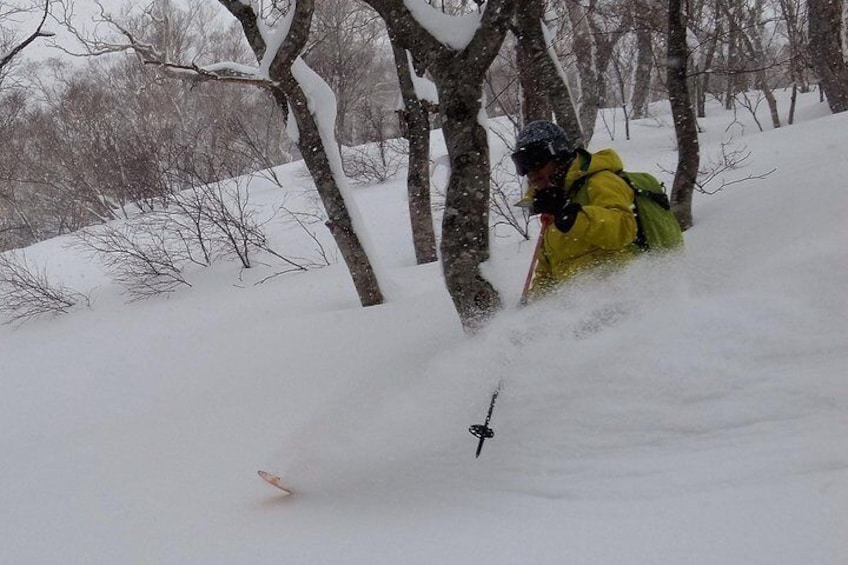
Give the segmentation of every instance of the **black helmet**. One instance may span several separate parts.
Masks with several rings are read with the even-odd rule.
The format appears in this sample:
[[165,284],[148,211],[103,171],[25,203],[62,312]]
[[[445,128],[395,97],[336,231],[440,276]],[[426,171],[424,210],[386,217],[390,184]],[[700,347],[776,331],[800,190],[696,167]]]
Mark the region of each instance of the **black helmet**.
[[573,156],[575,148],[563,129],[552,122],[539,120],[527,124],[516,138],[516,148],[512,155],[513,162],[519,175],[525,175],[529,172],[555,159],[570,160]]

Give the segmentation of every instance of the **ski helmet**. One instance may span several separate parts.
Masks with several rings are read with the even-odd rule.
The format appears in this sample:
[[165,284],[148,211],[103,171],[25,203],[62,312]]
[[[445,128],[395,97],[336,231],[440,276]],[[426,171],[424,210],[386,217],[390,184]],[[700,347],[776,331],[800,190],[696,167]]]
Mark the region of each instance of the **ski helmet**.
[[574,154],[575,148],[563,129],[550,121],[539,120],[531,122],[525,126],[516,138],[516,148],[512,155],[513,162],[519,175],[525,175],[529,172],[557,158],[564,158],[568,160]]

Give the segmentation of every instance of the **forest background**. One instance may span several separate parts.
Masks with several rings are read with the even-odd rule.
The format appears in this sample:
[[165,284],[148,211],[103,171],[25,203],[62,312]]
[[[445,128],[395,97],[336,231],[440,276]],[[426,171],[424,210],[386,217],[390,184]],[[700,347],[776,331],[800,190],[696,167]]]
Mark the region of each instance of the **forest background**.
[[[507,224],[529,238],[528,219],[512,206],[522,186],[505,163],[491,163],[482,115],[506,118],[516,131],[530,119],[554,118],[574,137],[589,146],[597,124],[609,127],[598,110],[614,107],[623,114],[625,129],[614,134],[630,138],[629,120],[648,116],[649,102],[670,99],[680,154],[670,195],[683,228],[692,226],[691,195],[717,191],[718,172],[737,169],[748,156],[730,141],[718,161],[702,162],[698,148],[698,117],[705,117],[708,100],[719,100],[725,109],[753,114],[759,128],[793,125],[796,96],[816,88],[835,113],[848,109],[848,65],[846,61],[846,3],[833,0],[710,0],[682,2],[496,0],[492,2],[288,1],[156,1],[144,5],[22,0],[0,3],[0,250],[9,250],[120,218],[155,212],[176,232],[162,237],[181,242],[189,251],[180,257],[161,247],[144,256],[126,233],[86,242],[95,253],[140,259],[148,266],[130,274],[154,295],[164,277],[168,289],[182,262],[210,263],[218,253],[235,253],[247,269],[251,247],[270,252],[260,226],[248,219],[243,198],[223,191],[221,181],[304,158],[319,195],[311,216],[293,215],[293,222],[322,222],[330,230],[364,306],[383,302],[381,277],[350,194],[351,184],[384,181],[406,170],[413,239],[419,264],[441,259],[447,286],[465,328],[475,331],[501,306],[501,299],[479,268],[489,257],[489,240],[494,227]],[[448,162],[436,163],[429,156],[429,130],[442,127],[448,146]],[[430,173],[441,164],[450,169],[449,182],[433,200]],[[789,108],[781,119],[774,91],[791,90]],[[761,124],[755,111],[766,104],[771,124]],[[433,226],[433,208],[442,213],[441,231]],[[283,256],[293,270],[312,266]],[[7,280],[21,271],[7,262]]]

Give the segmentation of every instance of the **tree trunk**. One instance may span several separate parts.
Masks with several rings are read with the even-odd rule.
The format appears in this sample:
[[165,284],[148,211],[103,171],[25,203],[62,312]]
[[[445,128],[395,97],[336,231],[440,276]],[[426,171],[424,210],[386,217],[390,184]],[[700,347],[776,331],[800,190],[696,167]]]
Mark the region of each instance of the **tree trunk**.
[[580,101],[578,109],[584,140],[588,144],[593,135],[598,109],[599,101],[598,86],[596,82],[596,71],[597,63],[590,30],[586,20],[588,16],[577,2],[566,2],[566,8],[572,27],[572,40],[573,50],[576,55],[577,70],[580,82]]
[[848,64],[843,56],[842,35],[842,19],[841,2],[834,0],[808,0],[809,38],[808,48],[813,69],[818,77],[832,112],[836,113],[848,110]]
[[480,273],[480,264],[489,259],[489,176],[490,166],[487,132],[479,122],[482,96],[482,77],[475,82],[461,66],[444,74],[438,82],[441,113],[444,118],[443,130],[451,165],[451,172],[446,194],[442,231],[441,253],[446,284],[465,328],[473,332],[480,328],[501,305],[499,294]]
[[637,30],[636,34],[637,42],[637,56],[634,85],[631,99],[632,115],[632,119],[642,119],[647,113],[647,107],[650,91],[651,77],[651,73],[653,65],[653,48],[651,34],[650,30],[644,27]]
[[[727,17],[728,24],[734,36],[738,38],[745,49],[749,62],[758,69],[754,72],[755,84],[763,94],[769,107],[772,124],[775,129],[780,127],[780,122],[777,103],[770,85],[764,68],[767,64],[765,52],[762,46],[761,36],[762,32],[758,22],[763,13],[763,5],[762,0],[756,0],[752,6],[747,6],[748,14],[743,28],[739,12],[734,12],[725,1],[721,5]],[[733,8],[739,10],[738,6]]]
[[403,122],[403,133],[409,144],[408,170],[407,179],[408,202],[413,242],[417,264],[425,264],[437,260],[436,243],[430,195],[430,123],[427,103],[418,97],[414,87],[407,51],[390,38],[395,61],[404,108],[400,113],[400,118]]
[[309,101],[300,86],[294,78],[289,67],[286,75],[280,78],[292,114],[295,118],[299,134],[298,147],[309,170],[328,216],[327,225],[349,270],[361,304],[365,307],[383,303],[383,298],[375,272],[353,226],[353,222],[333,172],[327,152],[314,116],[309,108]]
[[[544,74],[539,71],[537,66],[540,55],[539,45],[535,40],[537,39],[530,28],[534,28],[533,22],[540,21],[544,14],[544,7],[541,1],[535,0],[520,0],[518,14],[515,23],[516,47],[516,59],[519,83],[521,88],[522,100],[522,123],[527,123],[538,120],[551,120],[552,110],[544,83]],[[541,44],[544,48],[544,39]]]
[[732,110],[734,106],[734,101],[735,95],[740,91],[739,82],[740,73],[734,72],[739,69],[738,45],[738,41],[731,28],[728,39],[727,48],[727,58],[726,65],[730,72],[726,78],[726,86],[724,106],[726,110]]
[[717,13],[715,21],[715,28],[714,33],[710,34],[706,44],[703,60],[703,70],[700,76],[695,77],[695,81],[697,85],[697,117],[706,117],[706,99],[710,89],[713,62],[718,46],[718,39],[722,34],[722,21]]
[[687,82],[687,72],[689,52],[686,40],[686,17],[684,13],[683,0],[669,0],[667,79],[678,149],[678,163],[671,194],[672,208],[681,226],[685,230],[692,226],[692,199],[700,162],[697,121],[689,94]]
[[517,37],[516,46],[516,63],[518,74],[518,79],[521,91],[521,123],[525,124],[538,120],[550,120],[552,115],[552,109],[546,92],[542,84],[543,76],[534,71],[534,54],[525,41],[525,36],[522,34]]
[[577,58],[577,68],[579,73],[581,90],[579,115],[585,143],[588,144],[593,134],[599,109],[605,104],[607,83],[606,72],[610,62],[615,44],[624,33],[623,29],[608,31],[598,22],[597,2],[591,2],[584,8],[579,2],[569,1],[564,2],[573,32],[573,48]]
[[432,74],[439,94],[439,111],[451,167],[442,226],[442,264],[447,287],[465,330],[471,332],[478,330],[502,305],[496,289],[482,276],[480,265],[489,258],[489,232],[490,166],[487,133],[482,124],[483,77],[500,49],[515,8],[514,0],[489,0],[485,5],[481,22],[470,42],[461,50],[448,47],[431,35],[412,15],[404,3],[393,0],[363,0],[379,12],[398,45],[410,51],[416,61],[421,61]]
[[547,43],[543,23],[544,5],[543,0],[519,0],[515,22],[518,57],[519,78],[524,96],[524,111],[525,123],[537,119],[550,119],[551,109],[558,124],[575,143],[582,146],[585,139],[579,118],[564,73],[556,60],[554,51]]
[[[298,146],[313,179],[328,216],[327,224],[347,266],[362,305],[369,306],[383,303],[383,298],[375,272],[357,234],[333,170],[328,152],[338,150],[335,140],[323,140],[315,116],[309,108],[309,99],[294,75],[292,68],[306,44],[314,11],[314,0],[300,0],[294,6],[295,12],[287,35],[274,54],[267,75],[278,84],[270,89],[275,101],[285,114],[289,108],[295,118],[299,133]],[[241,24],[246,38],[258,61],[262,61],[268,48],[258,24],[258,16],[252,7],[237,0],[218,0]]]
[[757,72],[757,81],[766,99],[769,109],[772,122],[773,128],[777,129],[781,126],[777,103],[766,72],[763,67],[766,65],[766,55],[762,43],[762,37],[763,31],[762,27],[757,24],[763,12],[763,5],[762,0],[758,0],[755,5],[756,8],[750,12],[749,28],[753,34],[753,38],[746,37],[746,42],[753,57],[755,57],[759,68]]

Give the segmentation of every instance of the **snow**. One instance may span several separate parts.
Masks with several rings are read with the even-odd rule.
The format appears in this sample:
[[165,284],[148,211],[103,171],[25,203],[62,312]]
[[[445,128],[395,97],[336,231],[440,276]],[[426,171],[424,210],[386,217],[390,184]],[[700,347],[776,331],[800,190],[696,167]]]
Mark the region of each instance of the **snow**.
[[343,168],[340,150],[335,138],[335,130],[337,107],[335,94],[326,82],[313,70],[305,62],[301,57],[297,57],[292,67],[292,74],[307,98],[309,110],[316,122],[334,179],[347,209],[354,230],[369,260],[381,290],[386,298],[391,297],[395,286],[390,277],[382,266],[375,243],[371,241],[370,233],[352,191]]
[[[271,266],[242,271],[227,262],[191,274],[193,285],[165,298],[127,304],[99,267],[59,238],[29,248],[26,255],[72,288],[93,294],[93,308],[0,330],[0,560],[4,563],[162,563],[187,564],[558,563],[838,565],[848,562],[848,386],[844,368],[848,359],[848,255],[846,163],[842,156],[848,115],[827,116],[815,94],[802,96],[801,124],[762,133],[741,113],[734,134],[752,153],[751,163],[737,177],[777,168],[767,179],[743,181],[708,197],[698,194],[683,256],[639,259],[614,277],[572,285],[548,300],[502,312],[480,336],[464,336],[436,265],[414,266],[403,179],[352,190],[378,256],[398,286],[390,304],[362,309],[343,265],[274,278],[254,287]],[[632,123],[632,140],[596,138],[593,149],[612,145],[632,170],[657,170],[675,161],[668,105],[653,105],[654,117]],[[495,238],[487,271],[507,302],[517,302],[533,242]],[[504,383],[491,423],[495,433],[478,460],[468,426],[483,422],[492,391],[502,379]],[[735,117],[712,105],[704,125],[705,155],[714,154]],[[274,243],[303,255],[311,252],[289,227],[278,221],[266,226]],[[257,179],[250,186],[252,203],[273,210],[284,198],[283,191]],[[300,162],[277,169],[288,190],[311,191]],[[296,493],[286,498],[256,476],[258,468],[278,474]],[[446,151],[434,134],[434,158]]]
[[435,84],[427,78],[422,76],[418,76],[414,67],[412,55],[408,50],[404,50],[407,56],[408,65],[411,78],[417,99],[427,101],[438,106],[438,94]]
[[419,24],[423,27],[439,42],[456,51],[463,51],[471,41],[479,28],[483,17],[484,11],[455,15],[443,13],[437,6],[418,0],[403,0],[404,5]]

